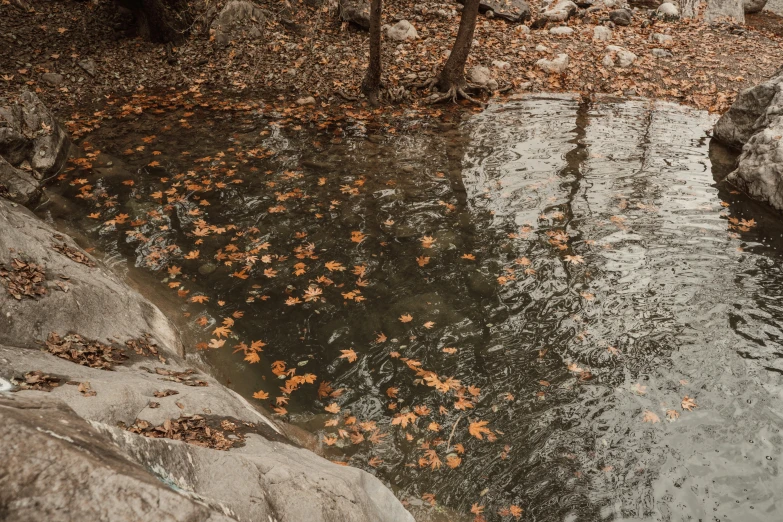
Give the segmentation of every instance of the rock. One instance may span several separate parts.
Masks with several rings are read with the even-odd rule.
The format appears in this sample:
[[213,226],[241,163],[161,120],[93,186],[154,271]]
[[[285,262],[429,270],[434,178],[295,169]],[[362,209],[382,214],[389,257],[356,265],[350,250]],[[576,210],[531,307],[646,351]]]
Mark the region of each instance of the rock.
[[361,28],[369,31],[370,23],[370,3],[363,0],[339,0],[339,9],[341,19],[346,22],[352,23]]
[[666,19],[674,19],[679,18],[679,11],[677,7],[672,3],[668,2],[664,2],[657,8],[656,13]]
[[542,44],[538,44],[535,49],[538,52],[549,52],[549,48],[548,48]]
[[34,200],[39,188],[40,183],[31,173],[18,169],[9,163],[4,158],[0,156],[0,196],[4,196],[20,204],[26,204]]
[[54,86],[61,85],[64,80],[64,76],[60,74],[56,73],[45,73],[41,75],[41,80]]
[[511,22],[522,22],[531,19],[531,12],[529,4],[524,0],[481,0],[479,8],[481,12],[493,12],[495,16]]
[[761,12],[767,4],[767,0],[744,0],[743,5],[745,15],[746,14],[751,14]]
[[593,40],[598,41],[603,41],[601,42],[610,41],[612,38],[613,34],[611,29],[605,26],[596,26],[593,30]]
[[744,8],[743,1],[731,0],[709,0],[704,14],[703,18],[706,23],[711,23],[720,20],[728,19],[732,22],[740,24],[744,23]]
[[482,66],[474,66],[469,70],[468,75],[468,79],[470,82],[480,86],[486,86],[491,79],[491,74],[490,70],[486,67]]
[[243,0],[230,0],[223,8],[209,27],[214,36],[215,44],[219,46],[228,45],[231,41],[246,37],[251,37],[251,29],[255,35],[259,31],[263,32],[266,17],[264,10],[249,1]]
[[655,57],[659,59],[666,58],[670,58],[673,56],[672,53],[667,50],[658,48],[654,48],[651,50],[651,54]]
[[105,436],[61,402],[39,397],[4,394],[0,397],[0,435],[5,443],[0,446],[0,502],[5,520],[158,520],[167,522],[201,520],[212,522],[228,522],[236,519],[197,499],[188,497],[167,486],[140,465],[132,462]]
[[418,38],[418,34],[414,26],[406,20],[401,20],[392,26],[386,26],[386,34],[388,38],[397,41],[402,41],[415,40]]
[[12,166],[18,167],[25,161],[29,163],[33,170],[33,174],[36,179],[43,179],[57,173],[66,161],[70,144],[66,133],[51,113],[31,91],[23,91],[20,104],[0,108],[0,156],[4,157]]
[[783,210],[783,127],[783,70],[779,70],[776,76],[761,84],[741,91],[732,106],[717,122],[713,134],[717,141],[734,148],[742,147],[742,152],[737,161],[737,168],[727,176],[726,180],[755,198],[767,202],[778,210]]
[[96,73],[96,62],[91,58],[82,60],[77,63],[81,68],[91,76],[94,77]]
[[310,96],[306,97],[302,97],[296,100],[296,103],[301,106],[310,105],[315,105],[316,101],[314,97]]
[[486,86],[489,90],[493,92],[497,91],[499,87],[499,83],[495,79],[491,79],[487,82]]
[[[79,333],[92,339],[104,339],[110,334],[124,339],[137,338],[148,332],[159,342],[177,351],[181,350],[175,330],[161,312],[138,294],[130,289],[111,273],[76,262],[51,248],[52,243],[65,244],[70,248],[80,250],[74,242],[67,238],[60,240],[54,238],[57,233],[24,208],[13,208],[10,203],[0,198],[0,263],[9,266],[13,258],[23,254],[24,258],[45,267],[47,292],[43,298],[36,300],[28,299],[16,300],[2,287],[0,293],[0,344],[33,349],[53,331],[64,335],[78,325]],[[57,286],[56,281],[67,281],[67,293]],[[120,320],[107,310],[123,311],[124,317]]]
[[576,4],[569,0],[558,0],[546,8],[542,10],[539,16],[539,20],[542,20],[546,22],[563,22],[567,20],[576,12],[578,8]]
[[650,37],[650,41],[656,43],[667,46],[673,44],[673,38],[672,36],[659,33],[653,33]]
[[619,26],[627,26],[631,25],[633,16],[632,12],[628,9],[617,9],[609,12],[609,17],[610,21]]
[[756,86],[742,90],[730,108],[717,122],[714,129],[714,138],[725,145],[737,149],[742,149],[752,136],[764,128],[767,118],[767,114],[770,109],[774,110],[777,104],[776,96],[778,91],[783,89],[783,70],[780,70],[773,78]]
[[603,59],[602,64],[606,67],[618,67],[623,68],[631,66],[636,61],[637,57],[635,54],[619,46],[609,45],[606,49],[608,53]]
[[557,26],[559,27],[554,27],[549,30],[550,34],[557,35],[570,35],[574,33],[574,31],[571,27],[563,26]]
[[[166,377],[193,369],[178,354],[181,349],[178,335],[159,310],[98,264],[89,268],[52,249],[52,243],[63,244],[89,261],[95,262],[69,238],[56,237],[57,232],[25,209],[0,199],[0,262],[8,266],[10,257],[21,257],[44,267],[47,292],[38,298],[15,300],[4,291],[0,294],[0,378],[4,383],[33,369],[63,379],[49,392],[26,390],[0,398],[0,501],[3,520],[124,520],[199,521],[274,520],[279,521],[414,522],[412,517],[378,479],[360,469],[338,466],[297,445],[285,436],[287,430],[210,376],[198,373],[172,379]],[[38,342],[52,331],[75,331],[92,340],[121,343],[149,331],[165,361],[139,354],[108,371],[76,364],[40,349]],[[119,421],[129,425],[138,418],[155,426],[183,415],[197,414],[252,427],[242,447],[223,451],[163,438],[149,439],[117,427]],[[81,394],[78,387],[65,385],[65,381],[89,383],[94,395]],[[154,392],[166,388],[178,393],[170,397],[155,398]]]
[[498,60],[493,60],[492,65],[494,65],[492,66],[501,70],[508,70],[511,68],[511,64],[509,62]]
[[515,26],[514,31],[515,32],[522,35],[527,35],[530,33],[530,29],[528,26],[524,25],[519,25]]
[[550,60],[542,58],[536,62],[536,65],[545,72],[553,74],[562,74],[566,72],[569,62],[569,58],[567,54],[562,53],[557,55],[554,59]]

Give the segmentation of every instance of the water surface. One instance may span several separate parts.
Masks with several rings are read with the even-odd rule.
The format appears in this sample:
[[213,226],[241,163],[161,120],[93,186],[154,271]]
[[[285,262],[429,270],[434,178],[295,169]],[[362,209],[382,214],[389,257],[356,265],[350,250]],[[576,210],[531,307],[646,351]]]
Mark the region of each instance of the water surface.
[[[783,482],[779,474],[783,404],[781,229],[777,215],[717,182],[726,172],[725,153],[708,142],[712,116],[667,103],[538,96],[498,105],[454,124],[384,133],[347,120],[337,126],[293,129],[266,113],[217,113],[204,109],[135,116],[110,123],[86,138],[70,169],[38,211],[82,237],[104,260],[146,287],[164,309],[175,312],[194,357],[203,358],[232,388],[268,408],[283,407],[281,418],[317,435],[327,457],[366,469],[391,486],[420,520],[471,520],[474,503],[486,520],[520,520],[548,521],[637,520],[780,521]],[[255,363],[244,360],[254,340],[265,343]],[[469,424],[486,420],[482,441],[469,433]],[[258,390],[270,394],[267,400],[252,399]],[[214,334],[222,323],[231,332]]]

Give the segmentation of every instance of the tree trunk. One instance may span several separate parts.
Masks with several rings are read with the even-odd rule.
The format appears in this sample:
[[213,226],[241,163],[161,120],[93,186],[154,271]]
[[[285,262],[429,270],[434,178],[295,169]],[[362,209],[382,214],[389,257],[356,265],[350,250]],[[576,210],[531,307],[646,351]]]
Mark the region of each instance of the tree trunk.
[[134,14],[137,30],[140,36],[159,43],[167,43],[180,41],[186,36],[194,20],[194,16],[186,0],[117,0],[120,5],[130,10]]
[[377,106],[379,103],[379,95],[381,83],[382,66],[381,59],[381,22],[382,0],[372,0],[370,11],[369,63],[362,84],[362,91],[372,105]]
[[438,78],[437,87],[442,91],[450,91],[454,89],[464,89],[466,83],[464,70],[470,51],[479,10],[480,0],[466,0],[462,12],[457,36],[450,55]]

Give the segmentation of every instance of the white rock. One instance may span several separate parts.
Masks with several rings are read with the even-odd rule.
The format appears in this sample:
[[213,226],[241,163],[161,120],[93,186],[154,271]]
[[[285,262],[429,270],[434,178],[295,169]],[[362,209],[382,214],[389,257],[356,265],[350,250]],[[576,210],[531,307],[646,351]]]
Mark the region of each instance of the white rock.
[[514,29],[515,32],[522,35],[526,35],[530,33],[530,30],[528,26],[524,25],[517,25]]
[[491,79],[487,82],[486,87],[489,89],[494,92],[495,91],[500,87],[498,83],[495,79]]
[[612,31],[609,27],[603,26],[596,26],[593,30],[593,40],[600,41],[610,41],[613,35]]
[[617,66],[623,68],[631,66],[636,61],[637,57],[635,54],[621,47],[612,45],[606,47],[608,53],[605,57],[602,62],[605,67]]
[[557,35],[570,35],[574,33],[574,31],[571,27],[563,26],[557,26],[559,27],[554,27],[549,30],[550,34]]
[[402,20],[391,26],[387,26],[386,33],[388,38],[398,41],[403,41],[414,40],[418,38],[418,33],[411,23],[406,20]]
[[655,33],[650,36],[650,41],[664,45],[669,45],[673,44],[673,38],[672,36],[659,33]]
[[542,44],[540,44],[536,46],[535,50],[538,52],[549,52],[549,49],[545,46]]
[[654,57],[659,58],[668,58],[672,57],[672,53],[664,49],[658,48],[652,48],[651,53]]
[[490,71],[487,67],[481,66],[476,66],[471,68],[468,74],[468,78],[470,82],[476,84],[480,86],[486,86],[491,79],[491,75]]
[[494,60],[492,63],[493,67],[497,68],[501,70],[507,70],[511,68],[511,64],[509,62],[498,60]]
[[567,54],[562,53],[557,55],[557,57],[551,60],[542,58],[536,62],[537,66],[544,71],[550,73],[557,73],[561,74],[566,71],[569,63],[569,58]]
[[677,7],[673,4],[669,2],[663,2],[657,9],[657,13],[664,16],[669,17],[679,17],[679,11]]
[[308,105],[315,105],[316,101],[314,97],[310,96],[308,97],[303,97],[296,100],[296,103],[301,106]]
[[539,17],[550,22],[561,22],[565,21],[579,9],[576,4],[569,0],[559,0],[549,7],[542,10]]

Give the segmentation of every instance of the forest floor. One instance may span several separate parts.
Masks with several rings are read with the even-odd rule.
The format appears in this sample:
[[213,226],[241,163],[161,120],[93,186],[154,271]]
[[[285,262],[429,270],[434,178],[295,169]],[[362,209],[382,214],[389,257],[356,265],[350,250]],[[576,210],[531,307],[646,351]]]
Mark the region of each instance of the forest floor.
[[[70,131],[86,131],[108,114],[107,105],[128,113],[127,100],[135,100],[131,110],[146,110],[153,95],[158,102],[170,93],[196,92],[229,107],[229,100],[269,100],[287,114],[363,110],[362,102],[349,104],[337,93],[358,91],[366,61],[368,33],[339,20],[335,0],[328,0],[316,8],[292,0],[293,6],[277,0],[257,0],[269,15],[258,22],[262,37],[243,37],[222,48],[216,46],[203,16],[195,24],[190,36],[169,55],[165,46],[126,35],[109,0],[77,1],[27,0],[30,12],[16,7],[17,0],[0,0],[0,100],[17,95],[25,86],[34,90],[59,116],[72,121]],[[745,27],[726,23],[708,24],[683,20],[668,22],[651,19],[642,7],[629,27],[614,27],[611,42],[593,42],[593,27],[607,21],[607,10],[568,21],[575,33],[564,36],[552,35],[547,28],[526,34],[516,25],[497,18],[480,17],[468,66],[487,65],[501,86],[513,86],[509,94],[521,92],[575,92],[587,96],[598,93],[641,96],[679,102],[715,112],[725,112],[739,90],[769,78],[783,63],[783,19],[769,12],[749,16]],[[413,42],[384,41],[384,80],[390,86],[406,85],[429,78],[444,62],[457,30],[459,15],[455,5],[402,0],[385,5],[384,23],[406,18],[417,28],[419,39]],[[619,45],[639,57],[630,68],[607,68],[602,65],[607,45]],[[385,111],[392,114],[433,113],[425,94],[415,90],[400,106],[407,111]],[[539,59],[552,57],[565,52],[571,60],[566,74],[547,74],[535,65]],[[661,59],[652,56],[651,49],[662,46],[649,41],[653,33],[669,34],[674,39],[666,48],[673,56]],[[317,107],[296,105],[297,98],[313,96]],[[86,60],[94,61],[94,76],[78,64]],[[203,5],[219,10],[226,0],[210,1]],[[454,12],[450,18],[437,14],[437,9]],[[507,68],[493,67],[494,60],[508,63]],[[539,0],[531,1],[532,12],[538,12]]]

